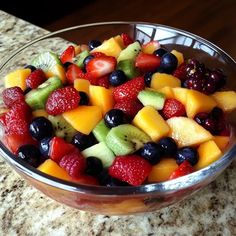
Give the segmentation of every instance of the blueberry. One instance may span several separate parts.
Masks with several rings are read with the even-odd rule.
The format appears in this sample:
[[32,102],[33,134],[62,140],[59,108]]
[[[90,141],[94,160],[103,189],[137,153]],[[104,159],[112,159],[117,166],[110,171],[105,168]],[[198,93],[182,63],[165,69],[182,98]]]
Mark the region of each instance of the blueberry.
[[32,70],[30,71],[32,72],[37,69],[35,66],[31,65],[27,65],[23,68],[28,69]]
[[30,87],[27,87],[24,91],[24,96],[26,94],[32,90]]
[[163,152],[162,147],[158,144],[153,142],[149,142],[144,145],[144,146],[140,151],[140,155],[147,160],[153,165],[157,164],[159,162]]
[[104,120],[106,125],[110,128],[115,127],[119,125],[127,123],[126,120],[126,119],[125,115],[123,111],[118,109],[112,109],[108,111],[105,115]]
[[41,154],[38,148],[33,145],[32,145],[29,144],[21,146],[18,150],[18,154],[17,156],[30,165],[36,168],[41,164]]
[[65,69],[68,69],[69,66],[73,64],[72,62],[65,62],[63,65]]
[[166,138],[163,138],[157,143],[162,147],[163,151],[163,155],[168,156],[172,156],[176,154],[177,149],[177,145],[175,141],[170,137],[164,137]]
[[121,70],[116,70],[112,72],[109,77],[109,81],[112,86],[117,86],[122,84],[127,81],[127,77],[123,71]]
[[177,150],[176,155],[176,163],[179,165],[186,160],[189,161],[189,162],[192,166],[196,164],[198,161],[198,153],[196,149],[189,147],[183,147],[185,148],[180,148],[182,149]]
[[98,40],[93,40],[89,41],[88,45],[90,50],[91,50],[101,45],[101,42]]
[[47,138],[42,139],[39,144],[39,149],[42,155],[45,157],[49,156],[49,154],[50,142],[52,138],[51,137],[47,137]]
[[52,124],[47,118],[43,117],[38,117],[34,119],[33,119],[29,127],[30,134],[37,140],[42,140],[42,139],[47,137],[51,137],[53,133],[53,128]]
[[89,101],[89,99],[88,95],[84,92],[80,91],[79,93],[80,97],[80,100],[79,105],[88,105]]
[[102,172],[103,168],[103,165],[100,159],[96,157],[92,156],[86,158],[87,165],[86,172],[88,175],[97,176],[98,176],[98,174]]
[[153,52],[154,55],[162,57],[162,56],[168,52],[167,50],[163,48],[160,48],[156,50]]
[[171,73],[177,68],[178,62],[178,61],[175,55],[171,53],[168,52],[164,54],[161,58],[161,60],[160,67],[164,69],[166,73]]
[[72,139],[72,142],[71,143],[77,147],[80,151],[82,151],[88,147],[89,147],[95,144],[96,142],[96,140],[92,133],[91,133],[88,135],[78,132],[77,132]]
[[90,55],[86,57],[85,58],[83,61],[83,65],[86,66],[89,61],[95,57],[92,55]]
[[145,73],[144,77],[145,85],[148,87],[150,87],[152,77],[153,73],[154,72],[148,72],[146,73]]
[[110,176],[108,173],[108,171],[104,169],[98,176],[99,183],[103,186],[111,187],[118,186],[129,186],[129,184],[125,182],[119,180]]

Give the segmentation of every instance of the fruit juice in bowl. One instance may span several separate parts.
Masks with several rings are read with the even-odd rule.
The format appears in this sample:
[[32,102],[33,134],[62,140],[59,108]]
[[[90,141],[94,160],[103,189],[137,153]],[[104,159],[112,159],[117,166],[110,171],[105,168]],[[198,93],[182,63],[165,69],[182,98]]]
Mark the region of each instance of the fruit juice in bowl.
[[19,50],[0,67],[0,76],[4,78],[2,90],[2,112],[0,118],[2,133],[1,153],[14,169],[34,186],[55,200],[79,209],[105,214],[127,214],[152,211],[171,204],[183,199],[213,181],[232,161],[235,153],[234,126],[234,111],[236,103],[235,83],[232,76],[236,74],[234,61],[220,49],[202,38],[183,31],[160,25],[141,23],[109,22],[86,25],[69,28],[48,35],[34,41]]

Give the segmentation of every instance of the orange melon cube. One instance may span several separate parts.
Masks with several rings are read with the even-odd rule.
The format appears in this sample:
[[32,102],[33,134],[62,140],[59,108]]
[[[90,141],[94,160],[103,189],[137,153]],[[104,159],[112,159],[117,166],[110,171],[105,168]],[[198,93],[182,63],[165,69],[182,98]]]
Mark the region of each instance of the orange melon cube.
[[217,104],[215,100],[210,96],[208,96],[198,91],[194,90],[188,90],[187,94],[186,103],[186,107],[185,105],[187,115],[188,117],[193,118],[197,113],[202,112],[210,112]]
[[65,70],[63,66],[59,64],[57,64],[51,68],[46,73],[45,71],[47,78],[49,78],[55,76],[59,78],[62,82],[64,85],[67,82]]
[[159,89],[155,90],[157,91],[164,94],[166,98],[171,99],[169,98],[174,98],[174,94],[172,88],[168,86],[164,86],[166,87],[163,87]]
[[236,92],[234,91],[224,91],[220,92],[215,92],[212,96],[216,102],[219,107],[225,111],[230,111],[236,108]]
[[77,91],[86,92],[84,93],[89,94],[89,90],[90,82],[88,80],[82,79],[75,79],[74,82],[74,87]]
[[101,107],[97,106],[81,106],[69,111],[67,111],[62,114],[64,118],[73,128],[82,133],[88,135],[94,128],[97,124],[102,118],[102,111]]
[[229,143],[230,139],[230,137],[228,136],[213,136],[213,140],[220,149],[222,151],[226,148]]
[[142,52],[148,54],[153,54],[154,51],[160,48],[160,43],[158,41],[154,40],[153,41],[149,41],[148,43],[142,45]]
[[137,113],[132,122],[134,125],[142,130],[147,134],[150,136],[153,141],[157,141],[163,137],[167,136],[167,135],[169,132],[169,127],[166,122],[158,112],[159,111],[155,110],[152,106],[145,106]]
[[102,110],[103,115],[105,115],[106,112],[113,108],[114,104],[114,100],[112,92],[112,90],[104,88],[105,87],[99,86],[90,85],[89,88],[89,98],[91,105],[98,106],[100,106]]
[[167,86],[170,87],[181,87],[181,81],[177,78],[172,75],[163,73],[159,73],[157,72],[152,75],[152,78],[150,87],[157,90]]
[[219,148],[216,143],[212,140],[208,140],[210,141],[205,142],[200,145],[198,149],[199,159],[197,163],[194,167],[197,170],[199,170],[206,167],[214,162],[219,159],[222,154],[221,150]]
[[30,75],[31,71],[30,69],[18,69],[12,72],[11,72],[5,76],[4,81],[5,88],[8,88],[16,86],[20,87],[23,91],[27,88],[26,83],[26,78]]
[[162,182],[168,180],[173,171],[175,171],[178,167],[177,163],[176,163],[175,159],[171,158],[165,158],[160,161],[160,162],[153,166],[151,171],[148,177],[148,181],[149,183],[158,182]]
[[171,53],[175,55],[178,61],[178,66],[184,62],[184,58],[183,53],[180,52],[176,50],[172,50]]
[[61,179],[69,181],[71,180],[71,178],[66,171],[57,164],[57,163],[50,159],[48,159],[42,163],[37,169],[44,173]]
[[175,87],[177,88],[172,88],[173,94],[174,94],[174,98],[180,102],[185,106],[186,106],[187,93],[189,90],[185,88],[179,87]]

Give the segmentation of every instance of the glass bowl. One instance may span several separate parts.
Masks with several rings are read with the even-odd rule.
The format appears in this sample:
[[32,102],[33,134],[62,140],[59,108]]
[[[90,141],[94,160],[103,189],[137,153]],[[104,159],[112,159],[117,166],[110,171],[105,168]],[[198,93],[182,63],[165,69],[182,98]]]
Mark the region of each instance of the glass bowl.
[[[13,168],[17,172],[32,185],[48,196],[57,201],[82,210],[101,214],[112,215],[132,214],[137,213],[153,211],[177,202],[187,197],[212,182],[234,159],[236,152],[235,138],[232,138],[228,148],[222,157],[217,161],[205,168],[188,175],[173,180],[160,183],[148,184],[137,187],[110,187],[83,185],[65,181],[45,174],[32,167],[26,165],[19,159],[14,157],[1,141],[0,148],[1,155]],[[216,67],[224,70],[228,77],[227,86],[231,90],[235,90],[236,85],[234,77],[236,76],[236,64],[234,60],[221,49],[204,39],[200,37],[185,31],[162,25],[156,24],[132,22],[105,22],[76,26],[58,31],[39,38],[29,43],[15,52],[4,62],[0,65],[0,77],[2,78],[11,70],[28,65],[34,56],[41,52],[50,50],[59,53],[68,46],[72,42],[76,44],[86,43],[92,39],[96,39],[103,40],[124,32],[129,34],[135,39],[143,43],[153,40],[157,40],[168,49],[175,49],[183,52],[186,58],[196,58],[205,63],[208,67],[212,68]],[[230,119],[233,131],[235,128],[235,114],[232,113]],[[3,89],[3,80],[1,80],[1,92]]]

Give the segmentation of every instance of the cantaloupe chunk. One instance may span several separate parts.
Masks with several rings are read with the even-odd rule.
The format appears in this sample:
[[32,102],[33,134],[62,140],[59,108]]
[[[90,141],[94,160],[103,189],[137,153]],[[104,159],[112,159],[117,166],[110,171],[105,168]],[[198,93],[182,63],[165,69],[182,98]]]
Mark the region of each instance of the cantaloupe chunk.
[[166,121],[170,128],[170,131],[169,136],[173,138],[175,140],[179,147],[192,146],[196,146],[204,142],[212,139],[212,137],[211,133],[198,124],[193,119],[185,117],[172,117]]
[[121,45],[118,43],[117,39],[116,39],[113,37],[105,41],[99,46],[92,50],[91,53],[96,52],[101,52],[107,55],[108,56],[112,56],[117,58],[119,55],[122,49]]
[[178,167],[177,163],[176,163],[175,159],[171,158],[164,158],[157,164],[153,166],[151,171],[148,177],[148,182],[162,182],[168,180],[173,171],[175,171]]
[[37,169],[41,171],[42,172],[55,177],[65,180],[70,181],[71,179],[71,178],[66,171],[57,164],[57,163],[50,159],[48,159],[42,163]]
[[102,118],[102,111],[101,107],[97,106],[80,106],[72,110],[65,112],[62,114],[65,120],[75,129],[80,132],[88,135]]
[[180,52],[176,50],[172,50],[171,53],[175,55],[178,61],[178,66],[184,62],[184,58],[183,53]]
[[48,112],[47,114],[46,110],[42,109],[40,109],[32,111],[32,115],[34,118],[37,117],[43,117],[47,118],[48,116]]
[[26,83],[26,79],[29,75],[31,72],[31,70],[29,69],[18,69],[12,72],[11,72],[5,76],[4,81],[5,88],[8,88],[16,86],[20,87],[23,91],[27,88]]
[[160,43],[158,41],[154,40],[151,41],[150,41],[147,43],[142,45],[142,52],[148,54],[153,54],[154,51],[160,48]]
[[198,149],[199,159],[197,163],[194,167],[194,169],[198,170],[206,167],[214,162],[219,159],[222,154],[221,150],[219,148],[216,143],[212,140],[208,140],[210,141],[205,142],[200,145]]
[[172,88],[168,86],[164,86],[166,87],[163,87],[159,89],[155,90],[164,94],[166,98],[171,99],[169,98],[174,98],[174,94]]
[[166,122],[158,112],[159,111],[155,110],[152,106],[145,106],[137,113],[132,122],[134,125],[142,130],[147,134],[150,136],[153,141],[157,141],[163,137],[167,136],[167,135],[169,131],[169,127]]
[[45,71],[47,78],[49,78],[55,76],[59,78],[62,82],[64,85],[67,82],[65,70],[63,66],[59,64],[57,64],[55,65],[46,72]]
[[193,118],[197,113],[202,112],[210,112],[217,104],[215,100],[210,96],[204,94],[198,91],[194,90],[188,90],[186,100],[186,104],[185,109],[186,107],[186,113],[188,117]]
[[185,88],[179,87],[175,87],[177,88],[172,88],[173,94],[174,94],[174,98],[179,101],[185,106],[186,106],[187,97],[187,93],[189,90]]
[[229,143],[230,139],[230,137],[228,136],[213,136],[213,140],[216,144],[221,150],[222,151],[226,148]]
[[181,86],[181,82],[178,78],[173,76],[169,74],[155,72],[152,76],[151,83],[150,87],[157,90],[164,87],[168,86],[169,87],[179,87]]
[[113,108],[114,104],[114,100],[112,92],[112,90],[104,88],[105,87],[99,86],[90,85],[89,88],[89,98],[91,105],[98,106],[100,106],[102,110],[103,115],[105,115],[106,112]]
[[236,108],[236,92],[234,91],[224,91],[220,92],[215,92],[212,96],[215,100],[218,106],[225,111],[230,111]]
[[88,80],[84,79],[75,79],[74,82],[74,87],[77,91],[81,91],[87,93],[85,94],[89,94],[89,90],[90,82]]

